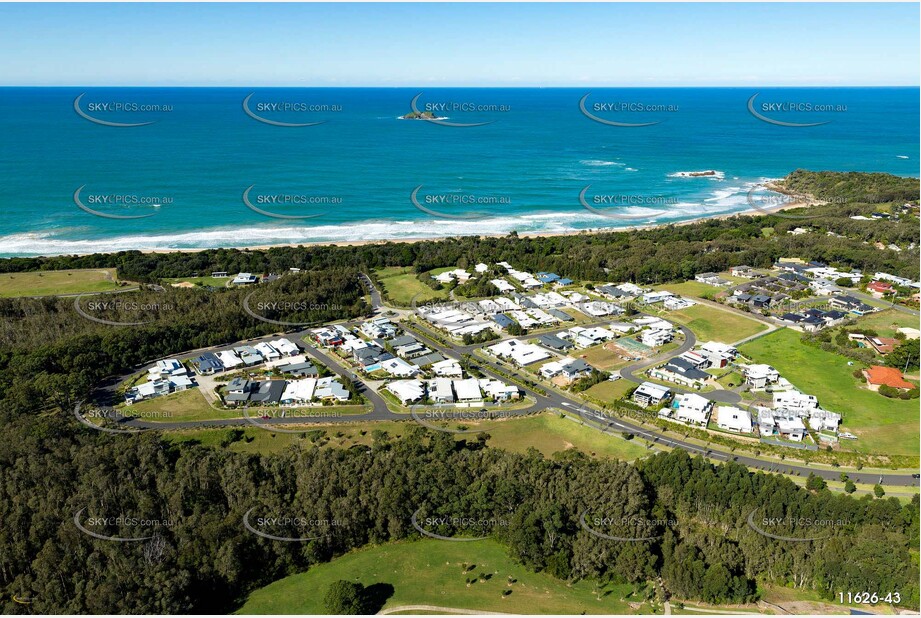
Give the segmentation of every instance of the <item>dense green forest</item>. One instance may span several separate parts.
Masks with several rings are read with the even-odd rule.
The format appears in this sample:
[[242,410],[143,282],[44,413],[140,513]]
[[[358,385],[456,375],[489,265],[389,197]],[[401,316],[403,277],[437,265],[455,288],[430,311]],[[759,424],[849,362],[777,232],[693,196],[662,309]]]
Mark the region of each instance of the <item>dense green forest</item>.
[[[521,456],[420,428],[398,441],[379,434],[372,446],[342,451],[305,445],[273,456],[246,455],[189,444],[171,445],[156,435],[110,436],[77,425],[61,414],[5,422],[0,449],[3,482],[0,486],[0,571],[6,613],[219,613],[233,610],[252,589],[365,544],[419,537],[409,518],[419,509],[419,522],[437,518],[428,530],[441,535],[494,535],[524,565],[563,578],[637,582],[661,576],[666,589],[676,597],[716,602],[753,600],[759,579],[817,591],[830,600],[840,590],[898,591],[906,606],[918,605],[917,558],[919,501],[903,506],[895,499],[854,498],[824,490],[809,492],[780,476],[751,473],[737,464],[715,466],[680,451],[656,455],[638,467],[615,461],[597,461],[573,451],[548,460],[535,451]],[[808,542],[778,541],[755,532],[746,521],[755,510],[759,517],[806,518],[842,523],[821,529],[821,540]],[[277,526],[265,529],[276,535],[320,538],[296,543],[270,540],[247,531],[242,518],[251,509],[262,516],[302,518],[326,522],[310,529]],[[135,543],[94,539],[79,530],[72,519],[79,511],[87,528],[91,518],[125,518],[122,522],[96,523],[93,532],[123,538],[152,537]],[[594,532],[653,540],[624,542],[598,538],[578,523],[585,512]],[[476,530],[436,520],[463,517],[489,524]],[[814,534],[814,528],[793,525],[786,533],[795,536]],[[134,526],[131,518],[157,520],[160,525]],[[11,595],[32,602],[26,606],[10,601]]]
[[[216,270],[262,272],[304,271],[252,289],[146,289],[84,298],[0,299],[0,585],[5,613],[220,613],[236,609],[250,590],[359,546],[417,536],[409,517],[418,509],[422,518],[462,517],[492,522],[488,529],[523,564],[566,580],[641,581],[661,577],[666,590],[679,597],[717,602],[753,600],[760,580],[818,591],[828,599],[842,591],[900,592],[904,605],[918,608],[918,497],[904,507],[895,499],[874,500],[801,489],[783,477],[750,472],[735,464],[715,466],[677,450],[633,465],[591,459],[573,450],[548,460],[535,451],[523,456],[484,447],[484,436],[467,442],[419,428],[399,441],[378,433],[372,446],[338,450],[303,445],[275,455],[247,455],[185,443],[171,443],[154,434],[113,436],[80,425],[70,411],[104,379],[176,352],[287,330],[248,313],[287,323],[309,323],[354,317],[368,313],[357,272],[384,266],[412,266],[417,271],[505,260],[527,270],[550,270],[575,279],[661,282],[741,264],[766,267],[779,257],[794,256],[917,277],[917,252],[878,250],[873,243],[917,243],[918,219],[907,215],[893,221],[856,221],[849,214],[868,214],[880,205],[846,201],[813,208],[809,226],[845,236],[784,234],[801,222],[770,216],[744,217],[638,231],[541,238],[462,238],[422,243],[161,254],[123,253],[91,256],[0,260],[0,272],[64,268],[117,267],[121,278],[149,283]],[[242,523],[250,508],[259,514],[332,521],[311,542],[287,543],[253,535]],[[755,512],[758,520],[833,520],[814,541],[782,541],[757,533],[747,521]],[[796,191],[857,195],[862,182],[897,192],[900,182],[866,174],[841,182],[795,173]],[[152,536],[141,542],[112,542],[90,537],[74,525],[77,512],[84,518],[129,518],[92,526],[97,533],[122,537]],[[771,530],[799,539],[813,528],[793,525]],[[441,535],[470,534],[446,521],[430,530]],[[607,541],[579,524],[584,515],[595,533],[646,541]],[[273,535],[302,536],[304,529],[272,528]],[[133,526],[130,518],[162,520],[162,525]],[[90,317],[133,325],[112,326],[82,316],[74,304]]]

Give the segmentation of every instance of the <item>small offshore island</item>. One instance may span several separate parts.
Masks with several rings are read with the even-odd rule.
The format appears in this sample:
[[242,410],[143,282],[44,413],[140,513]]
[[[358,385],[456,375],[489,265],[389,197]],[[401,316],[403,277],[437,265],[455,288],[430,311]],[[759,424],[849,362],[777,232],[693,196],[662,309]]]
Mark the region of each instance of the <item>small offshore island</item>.
[[432,112],[428,111],[422,112],[412,111],[398,118],[400,119],[423,120],[446,120],[448,117],[441,117],[435,116]]

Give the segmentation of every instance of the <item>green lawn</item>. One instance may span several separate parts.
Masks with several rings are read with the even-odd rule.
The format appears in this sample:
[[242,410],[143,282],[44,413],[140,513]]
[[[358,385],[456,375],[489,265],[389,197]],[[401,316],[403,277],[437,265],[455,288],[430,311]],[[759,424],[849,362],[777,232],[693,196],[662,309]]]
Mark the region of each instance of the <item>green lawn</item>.
[[[380,584],[392,586],[392,596],[386,599],[384,608],[421,604],[451,608],[514,613],[569,614],[614,614],[635,613],[625,599],[634,589],[629,585],[600,585],[585,580],[570,584],[543,573],[534,573],[514,562],[500,544],[490,539],[459,543],[427,539],[363,548],[312,568],[306,572],[286,577],[252,593],[237,614],[306,614],[319,615],[328,613],[322,600],[331,583],[341,579],[360,582],[367,586]],[[466,580],[482,573],[490,578],[467,585]],[[464,564],[475,567],[465,574]]]
[[[547,457],[556,452],[574,448],[598,457],[632,460],[647,454],[644,445],[637,441],[628,441],[605,434],[553,413],[546,412],[538,415],[479,423],[489,436],[488,446],[523,453],[533,446]],[[323,431],[328,439],[324,446],[338,448],[349,448],[356,445],[370,445],[373,439],[372,434],[375,430],[383,431],[393,438],[401,437],[417,425],[412,420],[402,421],[383,421],[317,425],[308,429]],[[245,427],[246,440],[233,443],[228,448],[233,451],[265,454],[279,451],[293,444],[310,446],[311,442],[297,434],[267,431],[254,427]],[[227,429],[169,431],[163,435],[168,439],[178,441],[197,440],[207,446],[218,446],[226,434]],[[475,439],[476,434],[462,434],[457,439]],[[477,429],[477,424],[468,422],[463,425],[469,429]]]
[[585,394],[605,402],[612,402],[620,399],[628,393],[636,384],[625,379],[621,379],[613,382],[607,381],[595,385],[586,390]]
[[789,329],[783,329],[742,345],[739,351],[756,362],[772,365],[788,380],[805,393],[815,395],[823,408],[843,414],[842,429],[854,433],[859,439],[855,441],[842,441],[842,448],[881,455],[893,454],[919,456],[919,424],[918,401],[888,399],[863,387],[852,374],[860,365],[849,366],[845,357],[800,343],[800,334]]
[[142,419],[154,422],[170,422],[218,419],[241,418],[243,413],[233,410],[223,410],[211,407],[198,388],[191,388],[183,391],[139,402],[123,408],[122,412],[126,415],[136,415]]
[[201,276],[197,277],[172,278],[163,280],[166,284],[191,283],[195,285],[217,287],[221,288],[226,286],[228,282],[232,280],[231,278],[217,278],[209,276]]
[[678,311],[669,312],[664,318],[689,327],[695,333],[701,342],[714,341],[725,343],[732,343],[766,330],[768,326],[760,322],[736,313],[701,304],[697,304],[691,307]]
[[917,317],[892,309],[887,309],[882,311],[857,318],[857,326],[863,328],[871,328],[877,331],[880,337],[892,337],[899,327],[919,328],[919,321]]
[[654,290],[664,290],[672,292],[679,295],[703,298],[711,298],[726,288],[710,285],[695,281],[686,281],[678,283],[671,283],[654,286]]
[[449,295],[443,290],[434,290],[417,279],[415,274],[411,268],[397,267],[388,267],[374,271],[374,275],[390,299],[395,303],[406,306],[410,305],[415,296],[417,303],[435,299],[445,299]]
[[627,365],[630,361],[625,361],[616,354],[607,349],[604,344],[572,352],[569,354],[574,357],[581,357],[589,364],[598,369],[604,371],[610,371]]
[[115,269],[74,269],[76,270],[42,271],[4,274],[0,275],[0,297],[39,296],[110,291],[119,288],[116,282],[117,278]]

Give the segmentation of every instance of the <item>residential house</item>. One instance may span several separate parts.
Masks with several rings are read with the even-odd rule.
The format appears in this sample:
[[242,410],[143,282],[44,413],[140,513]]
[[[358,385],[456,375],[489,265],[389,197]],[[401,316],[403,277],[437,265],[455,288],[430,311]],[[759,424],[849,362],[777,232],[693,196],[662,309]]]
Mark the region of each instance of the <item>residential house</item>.
[[686,359],[679,357],[675,357],[666,363],[660,366],[650,370],[649,375],[653,378],[661,380],[673,382],[678,384],[696,389],[700,389],[703,385],[710,377],[710,375],[696,367]]
[[217,372],[223,371],[224,367],[217,355],[211,352],[206,352],[192,360],[192,363],[196,371],[200,375],[211,375]]
[[708,360],[710,368],[721,368],[725,367],[735,359],[738,353],[737,349],[730,345],[718,342],[711,341],[702,344],[698,351],[703,356]]
[[259,277],[250,273],[245,273],[241,272],[230,282],[234,285],[248,285],[258,283]]
[[401,404],[405,405],[422,400],[426,393],[425,387],[421,381],[417,380],[401,380],[390,382],[385,388],[397,397]]
[[453,384],[456,400],[461,403],[465,403],[480,401],[483,399],[478,380],[474,378],[469,378],[462,380],[454,380]]
[[557,361],[549,362],[543,365],[540,370],[541,375],[547,379],[551,379],[557,376],[561,376],[568,381],[572,381],[590,375],[593,368],[582,359],[575,359],[568,356]]
[[[708,424],[709,416],[714,404],[702,396],[692,393],[683,393],[676,396],[666,417],[670,417],[673,420],[686,424],[704,427]],[[665,409],[659,414],[662,416]]]
[[752,433],[752,420],[750,412],[733,406],[719,406],[717,409],[717,426],[721,429],[738,433]]
[[279,403],[287,384],[286,380],[266,380],[258,382],[251,382],[252,386],[249,395],[249,401],[253,403],[268,405]]
[[447,377],[462,377],[463,373],[460,363],[454,359],[447,359],[433,364],[432,364],[431,369],[436,376]]
[[554,335],[541,335],[536,338],[540,344],[557,351],[565,351],[573,348],[574,344],[571,342]]
[[432,402],[441,404],[454,403],[455,399],[452,387],[452,380],[447,378],[435,378],[427,382],[428,397]]
[[862,372],[867,381],[869,390],[878,391],[882,385],[901,390],[910,390],[917,387],[913,384],[905,380],[901,371],[895,368],[879,366],[871,366]]
[[228,370],[241,366],[243,362],[237,354],[229,349],[225,351],[221,351],[216,353],[217,358],[223,367]]
[[769,385],[777,382],[780,378],[779,372],[771,366],[764,364],[754,364],[752,365],[741,365],[740,367],[744,377],[750,386],[757,389],[762,389]]
[[649,382],[644,382],[636,388],[633,394],[633,400],[638,404],[644,407],[657,406],[661,404],[671,396],[671,390],[667,387]]
[[730,270],[730,275],[735,277],[746,278],[752,279],[753,278],[757,278],[759,276],[752,267],[745,265],[733,267]]

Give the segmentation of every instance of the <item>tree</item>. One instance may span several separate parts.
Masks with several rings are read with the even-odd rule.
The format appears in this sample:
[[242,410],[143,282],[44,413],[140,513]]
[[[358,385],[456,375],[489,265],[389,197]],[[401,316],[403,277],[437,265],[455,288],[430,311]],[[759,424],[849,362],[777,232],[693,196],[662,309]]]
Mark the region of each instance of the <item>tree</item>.
[[874,487],[874,493],[877,498],[881,498],[885,495],[885,491],[881,485],[877,483]]
[[811,491],[820,491],[826,489],[827,484],[822,478],[818,476],[811,472],[806,483],[806,488]]
[[845,482],[844,491],[848,494],[853,494],[856,490],[856,485],[849,479],[848,478]]
[[919,351],[921,351],[921,341],[920,339],[902,341],[891,353],[886,356],[886,365],[890,367],[894,367],[904,371],[919,368]]
[[324,603],[325,607],[330,614],[339,615],[355,615],[365,613],[365,589],[363,584],[352,582],[345,580],[338,580],[330,585],[324,598]]

